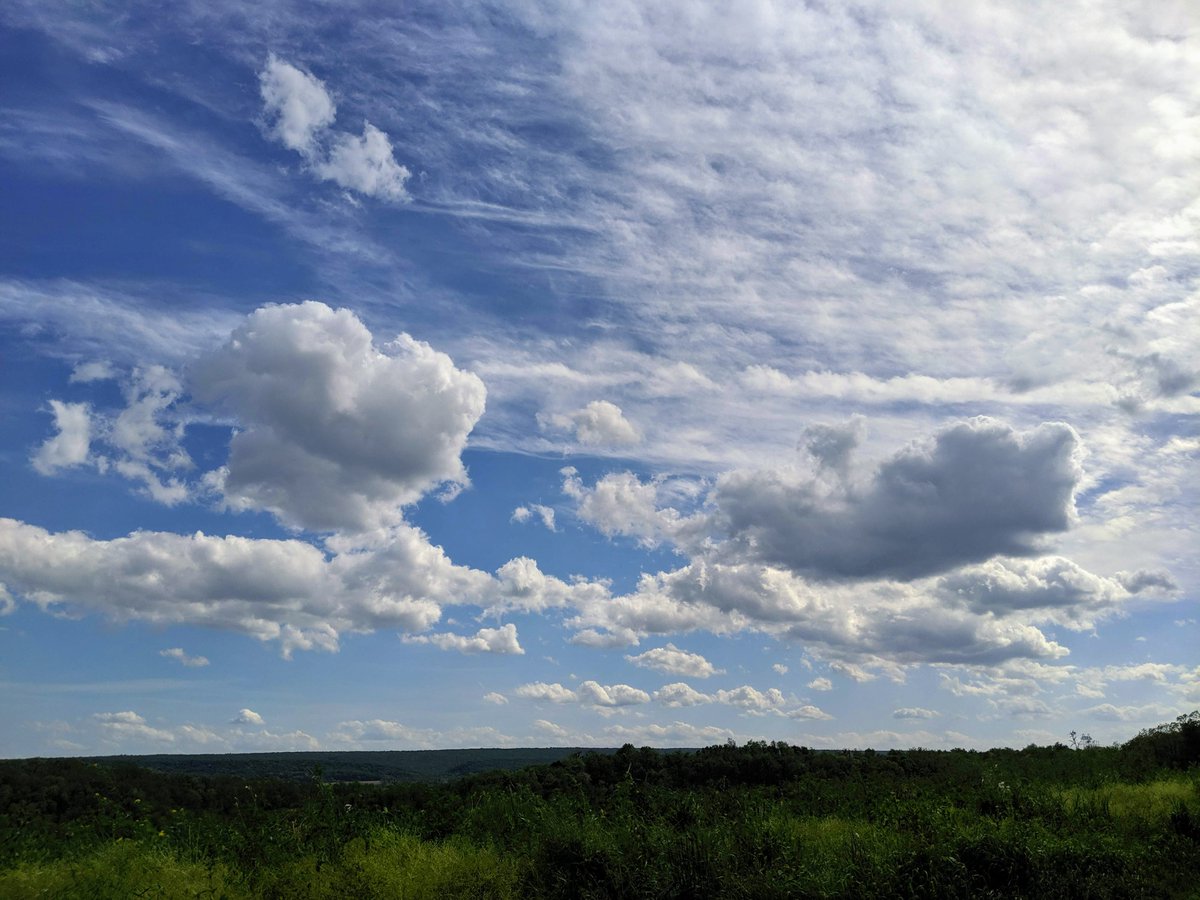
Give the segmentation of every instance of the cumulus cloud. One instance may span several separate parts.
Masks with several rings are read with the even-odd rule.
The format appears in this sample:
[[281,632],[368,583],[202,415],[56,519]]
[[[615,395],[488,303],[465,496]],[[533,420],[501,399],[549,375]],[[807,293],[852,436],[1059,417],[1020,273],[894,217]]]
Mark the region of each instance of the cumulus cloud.
[[578,703],[583,705],[604,708],[611,708],[643,704],[650,701],[650,695],[644,691],[625,684],[602,685],[592,679],[581,683],[575,691],[558,683],[550,683],[536,682],[519,686],[515,692],[519,697],[540,701],[559,703]]
[[158,651],[160,656],[178,661],[185,667],[204,667],[209,665],[209,661],[206,657],[198,655],[194,656],[189,655],[182,648],[176,647]]
[[1033,553],[1041,536],[1066,530],[1072,520],[1074,491],[1082,473],[1076,459],[1079,441],[1072,427],[1046,423],[1025,434],[989,419],[974,419],[940,430],[930,443],[908,447],[884,462],[865,486],[832,492],[794,472],[779,470],[736,471],[721,478],[713,495],[731,540],[730,552],[782,566],[815,578],[921,577],[1002,554],[1016,556]]
[[1011,559],[993,560],[978,566],[967,567],[940,579],[936,587],[946,598],[963,604],[975,613],[1003,615],[1015,612],[1043,612],[1049,618],[1074,627],[1091,627],[1097,615],[1115,608],[1129,593],[1120,581],[1098,576],[1061,557],[1051,556],[1032,560]]
[[410,642],[428,643],[445,650],[456,650],[463,653],[483,653],[523,655],[525,651],[519,644],[516,626],[510,623],[496,628],[482,628],[472,637],[449,633],[409,636],[405,638]]
[[641,431],[625,417],[620,407],[610,401],[596,400],[579,409],[564,415],[545,416],[540,419],[545,424],[572,432],[579,444],[589,447],[610,446],[627,446],[639,443],[642,439]]
[[772,665],[772,670],[777,674],[782,675],[786,675],[789,671],[789,667],[786,665],[777,663]]
[[336,115],[336,107],[322,81],[271,54],[263,70],[259,73],[260,91],[266,115],[271,122],[270,133],[288,148],[309,156],[316,152],[315,139],[318,133],[332,125]]
[[555,517],[555,511],[550,507],[539,504],[531,504],[527,506],[519,506],[514,509],[509,520],[522,524],[528,522],[535,516],[539,519],[546,528],[551,531],[557,531]]
[[232,414],[241,426],[231,441],[228,465],[211,475],[210,482],[232,509],[266,509],[293,527],[317,530],[368,529],[398,520],[398,510],[440,483],[465,484],[468,478],[460,458],[467,436],[484,410],[485,387],[477,377],[456,368],[450,358],[403,334],[382,348],[352,312],[309,301],[300,305],[266,307],[257,311],[235,330],[226,345],[194,366],[190,385],[196,398]]
[[335,136],[327,159],[315,165],[314,170],[319,176],[349,190],[353,190],[365,195],[399,201],[408,200],[405,185],[410,176],[409,170],[395,161],[391,144],[388,135],[368,122],[364,122],[362,135],[339,134]]
[[666,685],[654,693],[653,699],[665,706],[673,708],[709,704],[720,704],[734,707],[752,715],[773,714],[795,719],[832,719],[829,714],[815,706],[799,703],[793,698],[789,698],[776,688],[761,691],[747,684],[733,689],[721,689],[708,694],[697,691],[688,684],[680,682]]
[[269,133],[286,147],[301,154],[317,177],[365,195],[396,201],[408,200],[405,185],[410,176],[409,170],[395,161],[392,146],[387,134],[365,120],[361,136],[332,130],[337,108],[322,81],[271,54],[259,77],[265,116],[270,124]]
[[231,719],[231,724],[261,726],[265,724],[261,715],[251,709],[243,708]]
[[9,519],[0,519],[0,576],[20,596],[46,609],[61,605],[73,610],[99,612],[119,621],[137,620],[158,624],[195,624],[232,630],[263,640],[276,640],[286,656],[296,649],[337,650],[340,632],[392,627],[411,632],[425,631],[439,619],[443,603],[481,602],[493,580],[486,573],[455,565],[419,531],[403,525],[387,531],[373,547],[331,541],[332,558],[308,542],[141,531],[105,542],[77,532],[56,533]]
[[592,525],[608,536],[622,535],[635,538],[645,546],[652,547],[665,540],[680,546],[691,546],[703,538],[712,523],[702,514],[682,515],[674,508],[660,504],[660,493],[664,486],[657,480],[643,481],[631,472],[608,473],[589,488],[583,483],[574,467],[563,467],[563,492],[576,501],[576,513],[580,519]]
[[37,449],[31,460],[35,470],[44,475],[53,475],[62,469],[84,464],[88,462],[92,431],[90,407],[85,403],[66,403],[53,399],[49,401],[57,434],[47,440]]
[[636,666],[653,669],[664,672],[696,678],[706,678],[719,673],[724,670],[718,670],[702,655],[682,650],[669,643],[664,647],[652,649],[638,655],[627,655],[625,659]]
[[807,687],[812,690],[819,691],[828,691],[834,689],[831,680],[825,677],[818,677],[807,683]]
[[492,691],[483,696],[484,701],[497,705],[506,705],[509,701],[502,693]]

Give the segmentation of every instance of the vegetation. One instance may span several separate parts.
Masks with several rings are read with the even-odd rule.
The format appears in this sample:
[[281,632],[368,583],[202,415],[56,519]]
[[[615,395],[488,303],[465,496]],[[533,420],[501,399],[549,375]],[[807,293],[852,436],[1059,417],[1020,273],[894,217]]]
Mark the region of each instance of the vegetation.
[[922,897],[1155,898],[1200,896],[1200,713],[1194,713],[1112,748],[1090,744],[987,751],[820,752],[779,743],[727,744],[684,754],[627,746],[612,753],[577,753],[549,765],[472,775],[446,783],[333,784],[314,771],[305,782],[173,774],[82,760],[31,760],[0,763],[0,897],[25,897],[656,897]]

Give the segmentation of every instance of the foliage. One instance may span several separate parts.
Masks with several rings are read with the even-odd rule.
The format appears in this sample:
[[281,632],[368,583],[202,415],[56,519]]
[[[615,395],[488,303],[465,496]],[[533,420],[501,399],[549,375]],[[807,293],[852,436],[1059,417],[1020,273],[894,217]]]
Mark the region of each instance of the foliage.
[[472,775],[448,782],[368,784],[331,783],[314,770],[306,781],[252,780],[163,773],[78,760],[31,760],[0,763],[0,897],[653,897],[657,898],[884,897],[1195,897],[1200,878],[1200,769],[1182,769],[1194,715],[1138,736],[1123,747],[1047,747],[986,751],[822,752],[780,743],[728,744],[685,753],[626,746],[612,753],[577,753],[550,765]]

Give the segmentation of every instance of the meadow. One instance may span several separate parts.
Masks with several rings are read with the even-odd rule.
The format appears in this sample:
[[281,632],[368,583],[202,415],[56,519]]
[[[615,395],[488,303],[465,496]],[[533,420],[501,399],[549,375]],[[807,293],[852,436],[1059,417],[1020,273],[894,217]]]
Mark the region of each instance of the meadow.
[[780,743],[755,742],[668,753],[629,746],[607,753],[575,753],[557,762],[436,782],[336,783],[316,768],[302,781],[156,772],[139,766],[83,760],[21,760],[0,763],[0,897],[134,897],[663,898],[879,897],[1200,898],[1200,713],[1193,713],[1113,747],[1063,745],[978,751],[822,752]]

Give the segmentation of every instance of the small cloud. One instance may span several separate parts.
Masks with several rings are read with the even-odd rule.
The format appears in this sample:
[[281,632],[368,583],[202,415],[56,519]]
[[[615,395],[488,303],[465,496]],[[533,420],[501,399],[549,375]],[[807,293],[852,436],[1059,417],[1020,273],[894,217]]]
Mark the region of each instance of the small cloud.
[[499,705],[504,705],[508,703],[508,699],[502,694],[498,692],[490,692],[484,695],[483,699],[487,702]]
[[644,668],[649,668],[668,673],[698,678],[706,678],[723,671],[717,669],[701,655],[682,650],[669,643],[665,647],[653,649],[638,655],[628,655],[624,658],[632,664]]
[[117,372],[108,361],[94,361],[79,364],[75,367],[69,379],[69,383],[88,383],[98,381],[115,379]]
[[389,135],[365,120],[361,136],[331,129],[337,109],[324,84],[315,77],[276,57],[272,53],[260,75],[260,90],[266,117],[271,123],[269,134],[285,146],[304,157],[310,171],[322,180],[331,181],[343,188],[369,196],[401,202],[410,199],[404,185],[410,177],[409,170],[395,161]]
[[32,456],[33,467],[42,475],[54,475],[61,469],[81,465],[88,461],[92,428],[90,407],[85,403],[66,403],[56,400],[49,400],[57,434],[45,441]]
[[773,671],[780,675],[786,675],[790,668],[786,665],[777,663],[772,666]]
[[269,133],[286,147],[308,157],[316,151],[316,135],[331,125],[336,117],[336,106],[320,80],[271,54],[259,75],[261,95],[266,115],[273,122]]
[[496,628],[482,628],[472,637],[450,633],[444,633],[429,635],[405,636],[404,640],[409,643],[428,643],[445,650],[456,650],[463,653],[486,653],[523,655],[525,651],[519,644],[516,626],[510,623]]
[[631,445],[639,443],[642,439],[641,431],[625,417],[620,407],[608,401],[598,400],[589,403],[584,407],[565,415],[539,416],[539,421],[557,428],[572,431],[577,441],[584,446],[604,446]]
[[159,655],[163,657],[176,660],[186,667],[204,667],[209,665],[209,660],[203,656],[190,656],[181,648],[176,647],[159,651]]
[[540,504],[531,504],[527,506],[519,506],[513,510],[510,521],[523,524],[531,520],[536,515],[547,529],[553,532],[557,531],[555,517],[555,511],[550,507]]
[[410,177],[409,170],[395,161],[392,146],[387,134],[364,120],[363,135],[337,134],[327,160],[314,166],[314,170],[321,178],[334,182],[344,188],[369,196],[401,201],[409,200],[405,185]]
[[265,724],[261,715],[251,709],[243,708],[238,713],[231,721],[232,724],[250,725],[261,726]]
[[936,717],[941,714],[935,711],[918,707],[896,709],[893,713],[893,718],[900,719],[930,719]]
[[830,679],[823,677],[819,677],[807,683],[807,687],[816,691],[829,691],[833,689],[833,685]]

